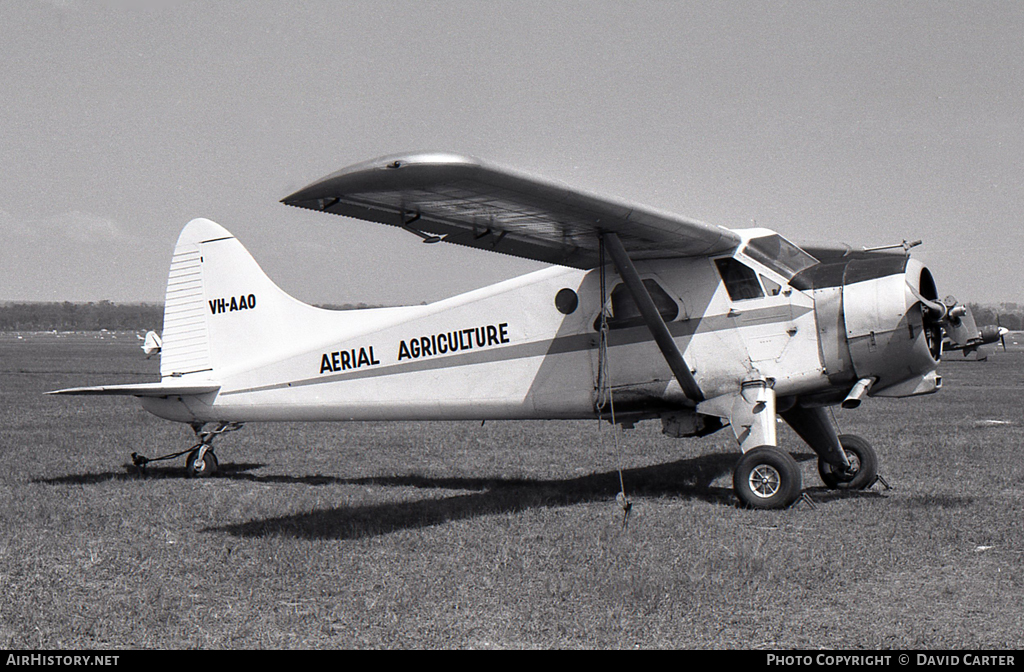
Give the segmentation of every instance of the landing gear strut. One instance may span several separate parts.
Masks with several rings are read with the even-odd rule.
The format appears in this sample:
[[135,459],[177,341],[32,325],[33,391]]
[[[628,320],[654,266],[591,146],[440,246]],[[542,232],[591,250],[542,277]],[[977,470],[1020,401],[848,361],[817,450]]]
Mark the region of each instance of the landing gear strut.
[[733,478],[734,492],[744,505],[758,509],[777,509],[789,507],[802,495],[802,472],[793,456],[779,447],[776,426],[778,403],[773,381],[769,379],[752,379],[742,383],[739,393],[729,393],[698,404],[698,412],[722,418],[729,422],[743,454],[734,469]]
[[213,451],[212,442],[219,435],[240,429],[244,424],[236,422],[219,422],[212,430],[203,430],[207,423],[194,423],[192,427],[199,441],[186,450],[173,453],[156,458],[148,458],[137,453],[131,455],[134,466],[143,469],[148,463],[175,458],[187,453],[185,468],[185,476],[190,477],[206,477],[214,475],[218,469],[218,461]]
[[232,423],[224,422],[219,424],[212,430],[203,430],[204,424],[192,425],[199,442],[193,446],[186,460],[186,477],[205,477],[215,475],[218,469],[218,461],[212,447],[213,440],[221,434],[238,430],[244,425],[236,422]]

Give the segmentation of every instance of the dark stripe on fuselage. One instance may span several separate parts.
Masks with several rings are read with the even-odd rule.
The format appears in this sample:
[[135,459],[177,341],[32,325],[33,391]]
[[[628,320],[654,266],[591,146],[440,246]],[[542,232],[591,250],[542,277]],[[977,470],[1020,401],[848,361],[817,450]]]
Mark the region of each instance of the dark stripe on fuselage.
[[[502,346],[487,350],[468,352],[339,373],[300,380],[221,392],[221,396],[311,385],[443,368],[448,368],[590,350],[598,347],[600,335],[594,332],[556,337],[552,339]],[[756,325],[785,322],[797,319],[812,309],[786,304],[784,314],[779,305],[742,312],[743,323],[737,324],[737,317],[721,314],[694,319],[680,320],[667,324],[673,338],[691,337],[696,333],[706,333]],[[619,347],[654,341],[646,326],[609,331],[608,347]]]
[[802,291],[841,286],[884,277],[904,272],[909,258],[908,256],[887,253],[869,257],[855,258],[843,261],[817,264],[798,273],[790,282],[793,287]]

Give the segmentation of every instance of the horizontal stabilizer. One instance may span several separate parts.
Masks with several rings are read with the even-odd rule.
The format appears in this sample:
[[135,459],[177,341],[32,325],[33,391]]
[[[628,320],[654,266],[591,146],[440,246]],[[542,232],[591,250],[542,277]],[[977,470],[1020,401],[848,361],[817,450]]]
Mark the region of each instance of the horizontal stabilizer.
[[192,396],[216,392],[220,389],[220,385],[211,383],[203,384],[181,385],[158,383],[150,383],[146,384],[128,384],[70,388],[48,392],[47,394],[60,395],[115,395],[145,397]]

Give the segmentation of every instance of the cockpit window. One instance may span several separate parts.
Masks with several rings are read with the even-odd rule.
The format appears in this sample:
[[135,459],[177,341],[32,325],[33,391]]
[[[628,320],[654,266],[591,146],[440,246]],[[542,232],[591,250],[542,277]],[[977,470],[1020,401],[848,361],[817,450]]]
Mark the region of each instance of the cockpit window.
[[780,274],[788,280],[801,271],[818,263],[816,259],[791,242],[778,235],[771,235],[755,238],[749,241],[744,251],[746,255]]
[[734,301],[758,298],[765,296],[757,279],[757,275],[747,266],[732,257],[715,259],[715,264],[724,282],[730,298]]
[[[610,294],[611,314],[608,318],[608,325],[610,329],[618,329],[642,325],[644,321],[639,309],[625,284],[619,283]],[[643,279],[643,284],[653,300],[656,308],[665,322],[670,322],[676,319],[679,313],[679,308],[675,300],[655,281],[651,279]],[[601,319],[599,315],[593,328],[599,332]]]

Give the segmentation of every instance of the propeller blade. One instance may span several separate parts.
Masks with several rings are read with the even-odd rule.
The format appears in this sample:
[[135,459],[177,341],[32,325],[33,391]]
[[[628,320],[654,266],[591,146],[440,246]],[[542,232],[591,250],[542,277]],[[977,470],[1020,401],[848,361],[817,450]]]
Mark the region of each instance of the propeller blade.
[[946,318],[948,310],[947,306],[939,302],[926,299],[908,279],[906,285],[914,297],[928,309],[932,315],[934,320],[938,322]]

